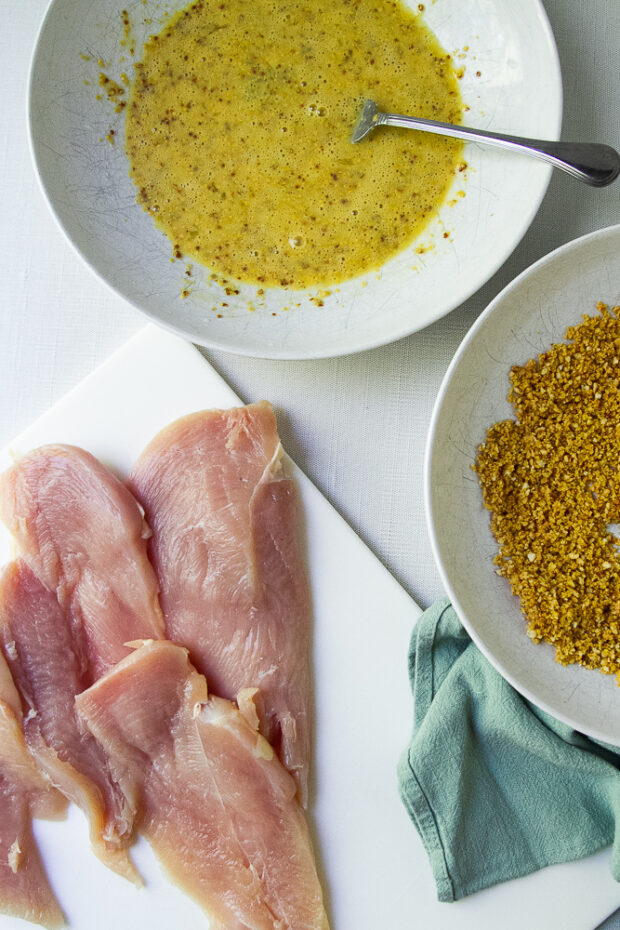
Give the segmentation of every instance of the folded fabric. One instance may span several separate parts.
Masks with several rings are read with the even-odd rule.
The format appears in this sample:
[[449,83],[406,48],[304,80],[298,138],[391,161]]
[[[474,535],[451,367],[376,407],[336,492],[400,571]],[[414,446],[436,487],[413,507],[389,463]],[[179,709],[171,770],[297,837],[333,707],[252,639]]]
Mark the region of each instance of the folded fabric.
[[616,880],[620,880],[620,750],[586,738],[525,700],[498,673],[470,640],[447,598],[425,611],[414,629],[409,654],[409,672],[414,698],[414,722],[412,738],[398,765],[399,790],[404,803],[423,840],[436,881],[439,901],[453,901],[497,883],[523,876],[548,865],[581,858],[613,842],[611,869]]

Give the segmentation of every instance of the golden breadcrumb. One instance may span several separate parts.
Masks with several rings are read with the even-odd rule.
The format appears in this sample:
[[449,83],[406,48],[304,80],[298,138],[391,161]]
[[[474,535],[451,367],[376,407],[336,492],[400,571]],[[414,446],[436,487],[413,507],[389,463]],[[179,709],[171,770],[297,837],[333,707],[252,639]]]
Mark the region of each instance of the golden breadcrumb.
[[583,322],[566,330],[567,343],[553,344],[549,351],[511,370],[509,400],[515,409],[516,419],[498,422],[488,430],[485,442],[479,447],[476,466],[486,506],[491,512],[491,528],[498,543],[497,572],[508,579],[528,622],[528,634],[534,642],[546,641],[554,645],[558,663],[576,663],[616,675],[620,685],[620,561],[617,539],[608,527],[620,521],[620,308],[598,303],[596,316],[583,316]]

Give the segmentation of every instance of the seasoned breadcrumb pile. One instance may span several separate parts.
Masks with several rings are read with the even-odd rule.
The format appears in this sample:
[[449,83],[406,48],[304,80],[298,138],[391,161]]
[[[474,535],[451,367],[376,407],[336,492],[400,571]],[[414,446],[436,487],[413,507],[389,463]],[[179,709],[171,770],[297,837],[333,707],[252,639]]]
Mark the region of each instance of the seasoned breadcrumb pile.
[[553,345],[549,351],[511,370],[508,400],[513,404],[517,418],[492,425],[478,451],[476,466],[486,506],[491,512],[491,527],[500,548],[495,560],[498,574],[507,577],[528,621],[528,634],[534,642],[547,641],[554,645],[558,663],[576,663],[616,675],[620,685],[620,556],[618,541],[608,527],[620,521],[620,308],[598,303],[596,316],[584,316],[582,323],[567,330],[565,343]]

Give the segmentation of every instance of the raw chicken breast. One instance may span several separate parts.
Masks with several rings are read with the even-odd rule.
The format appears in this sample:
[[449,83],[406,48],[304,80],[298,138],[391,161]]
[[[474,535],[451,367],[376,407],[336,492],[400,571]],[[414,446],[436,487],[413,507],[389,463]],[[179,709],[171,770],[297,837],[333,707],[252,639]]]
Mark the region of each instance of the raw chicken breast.
[[168,642],[148,642],[75,700],[80,718],[101,744],[117,768],[140,784],[141,828],[169,875],[204,908],[209,917],[211,930],[328,930],[307,827],[300,807],[295,799],[296,785],[263,737],[256,731],[231,701],[208,696],[206,680],[189,665],[187,650]]
[[148,560],[146,542],[149,532],[138,504],[121,482],[89,453],[72,446],[50,445],[31,451],[0,477],[0,517],[14,536],[21,555],[45,587],[55,593],[62,608],[67,611],[73,624],[84,631],[89,663],[96,678],[129,652],[123,644],[130,640],[163,636],[163,621],[159,605],[157,578]]
[[23,561],[19,560],[6,569],[0,581],[0,642],[28,712],[24,722],[24,732],[27,745],[40,768],[64,795],[82,808],[89,820],[92,847],[97,856],[113,870],[135,882],[141,882],[126,850],[133,839],[135,808],[131,784],[120,785],[102,749],[92,735],[80,729],[74,705],[75,696],[91,684],[93,678],[88,660],[88,650],[83,631],[73,625],[53,594],[44,587]]
[[26,747],[22,731],[20,700],[3,657],[0,652],[0,912],[16,917],[39,923],[48,928],[61,927],[64,923],[63,914],[47,879],[32,832],[31,821],[33,816],[55,819],[63,815],[67,803],[39,773]]
[[299,536],[300,515],[297,491],[279,441],[274,413],[267,402],[223,411],[205,411],[182,418],[163,430],[143,452],[131,475],[130,487],[143,507],[153,534],[148,547],[159,578],[167,638],[187,645],[194,666],[207,677],[210,691],[231,701],[242,688],[259,688],[260,729],[296,780],[305,805],[312,734],[312,705],[310,659],[311,618],[309,590]]

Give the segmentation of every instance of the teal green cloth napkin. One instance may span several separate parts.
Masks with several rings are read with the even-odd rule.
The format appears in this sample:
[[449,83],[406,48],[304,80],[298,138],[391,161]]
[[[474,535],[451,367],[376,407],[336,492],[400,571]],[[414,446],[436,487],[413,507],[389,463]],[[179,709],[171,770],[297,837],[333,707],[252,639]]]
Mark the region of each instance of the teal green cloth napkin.
[[548,865],[581,858],[613,842],[611,869],[617,881],[620,875],[620,751],[587,738],[549,716],[521,697],[499,674],[470,640],[447,598],[425,611],[414,629],[409,654],[409,672],[414,698],[413,736],[398,765],[399,788],[404,803],[423,840],[436,881],[439,901],[453,901],[497,883],[523,876]]

